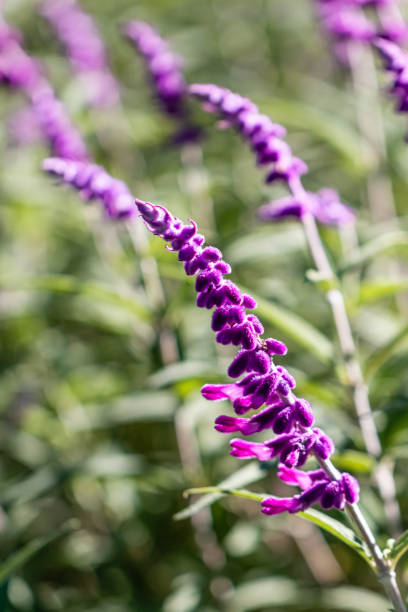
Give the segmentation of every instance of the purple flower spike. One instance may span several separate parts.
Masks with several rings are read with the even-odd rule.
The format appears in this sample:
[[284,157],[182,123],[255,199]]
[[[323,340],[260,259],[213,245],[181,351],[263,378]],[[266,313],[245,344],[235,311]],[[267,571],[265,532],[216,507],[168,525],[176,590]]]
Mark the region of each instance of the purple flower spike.
[[274,123],[266,116],[261,114],[256,106],[248,99],[212,84],[194,84],[189,87],[190,94],[200,100],[205,110],[221,115],[225,127],[233,127],[246,141],[255,154],[258,165],[267,167],[266,183],[278,181],[286,182],[292,194],[260,208],[260,216],[265,220],[275,220],[290,217],[301,219],[307,214],[312,214],[320,223],[332,225],[343,225],[354,221],[354,215],[351,209],[340,202],[338,195],[334,190],[325,189],[315,194],[306,192],[301,184],[300,177],[308,171],[307,166],[301,159],[294,157],[288,144],[282,140],[286,132],[283,127]]
[[[296,382],[283,366],[274,364],[274,355],[284,355],[287,350],[283,343],[272,338],[262,339],[263,326],[254,314],[247,314],[247,310],[255,307],[257,303],[249,296],[241,293],[238,287],[223,277],[232,270],[222,259],[222,252],[212,247],[204,246],[204,239],[193,222],[186,226],[162,206],[136,200],[136,205],[148,229],[168,242],[170,250],[177,252],[188,275],[196,275],[197,302],[200,307],[213,308],[212,325],[218,343],[241,347],[227,371],[232,378],[245,377],[233,383],[203,385],[201,392],[205,398],[212,401],[231,400],[236,416],[220,415],[215,422],[215,429],[226,434],[239,432],[245,436],[271,429],[277,436],[265,442],[255,442],[238,438],[231,439],[231,455],[243,459],[254,457],[264,462],[279,456],[280,466],[279,475],[283,481],[304,489],[300,495],[285,499],[269,498],[263,502],[262,511],[268,514],[300,511],[319,501],[327,507],[343,508],[345,503],[354,503],[358,498],[358,483],[350,476],[344,473],[333,483],[323,470],[305,472],[298,470],[313,454],[323,465],[334,450],[333,441],[319,429],[312,428],[314,420],[310,403],[294,394]],[[234,119],[249,102],[239,97],[227,97],[224,106]],[[225,91],[215,88],[208,91],[208,102],[215,106],[224,101]],[[258,411],[248,417],[241,416],[251,410]],[[251,130],[261,129],[255,120]],[[253,106],[247,113],[255,113]]]
[[256,155],[258,164],[271,168],[267,180],[288,180],[294,176],[299,176],[307,169],[304,164],[292,156],[290,148],[281,138],[285,135],[285,130],[282,126],[275,124],[266,116],[261,114],[257,106],[248,99],[235,94],[229,90],[210,84],[195,84],[189,87],[190,94],[201,101],[205,110],[219,114],[228,126],[233,126],[248,143]]
[[79,191],[84,200],[98,199],[103,203],[107,216],[111,218],[128,218],[136,213],[136,209],[133,197],[128,190],[127,186],[123,182],[113,178],[101,167],[87,162],[80,162],[58,158],[49,158],[43,161],[43,170],[61,179],[64,183],[69,184]]
[[199,129],[191,123],[187,106],[187,85],[181,70],[183,62],[180,57],[174,54],[167,43],[162,39],[154,28],[146,23],[138,21],[128,21],[123,27],[123,33],[133,44],[144,59],[156,95],[165,113],[181,121],[181,127],[173,139],[175,143],[180,143],[197,140],[200,135]]
[[66,49],[73,68],[79,75],[81,79],[81,85],[85,88],[89,102],[92,106],[101,107],[111,107],[119,102],[119,86],[109,68],[103,41],[91,17],[84,12],[75,0],[46,0],[40,7],[41,13],[49,22]]
[[400,112],[408,112],[408,55],[394,43],[383,39],[378,38],[374,40],[374,45],[379,52],[384,62],[386,70],[393,74],[393,82],[390,91],[393,96],[397,101],[397,110]]
[[46,80],[39,64],[26,53],[21,45],[19,37],[11,35],[0,47],[0,83],[20,90],[27,96],[30,102],[34,118],[39,127],[44,138],[48,143],[53,155],[69,159],[88,160],[89,156],[85,145],[79,133],[72,124],[62,104],[56,97],[51,87]]

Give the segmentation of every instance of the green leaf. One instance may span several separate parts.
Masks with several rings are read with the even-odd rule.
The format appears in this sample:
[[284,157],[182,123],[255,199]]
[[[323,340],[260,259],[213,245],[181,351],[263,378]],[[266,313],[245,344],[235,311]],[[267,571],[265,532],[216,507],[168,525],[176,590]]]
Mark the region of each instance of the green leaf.
[[344,258],[339,267],[341,272],[343,273],[368,263],[377,256],[384,253],[395,252],[399,252],[408,253],[408,232],[400,231],[394,231],[379,235],[367,242],[357,249],[353,250]]
[[270,464],[261,464],[258,462],[252,462],[239,470],[224,480],[216,487],[210,487],[212,491],[205,495],[197,501],[192,504],[188,507],[177,513],[174,517],[175,520],[183,520],[191,517],[204,508],[212,504],[222,498],[226,493],[222,491],[237,487],[245,486],[260,480],[264,477],[269,466],[273,467],[274,461]]
[[378,300],[392,296],[400,292],[402,292],[408,289],[408,278],[397,278],[395,279],[379,279],[362,282],[360,286],[358,301],[361,304],[372,302]]
[[338,279],[332,274],[328,276],[314,269],[310,269],[306,271],[306,278],[311,282],[316,285],[319,290],[323,293],[327,293],[329,291],[334,289],[338,289]]
[[286,335],[309,351],[323,363],[330,363],[334,355],[334,349],[333,345],[320,331],[298,315],[274,303],[268,301],[256,295],[250,290],[251,295],[255,298],[258,304],[257,310],[259,315],[280,329]]
[[0,285],[3,290],[28,289],[42,290],[63,293],[69,293],[82,295],[115,305],[128,311],[139,319],[145,321],[149,321],[151,317],[150,310],[134,295],[130,292],[124,293],[123,288],[113,287],[110,285],[95,281],[82,281],[72,276],[66,275],[47,275],[34,278],[20,279],[0,279]]
[[0,564],[0,584],[3,584],[11,575],[22,567],[38,552],[50,543],[61,537],[66,535],[79,528],[79,522],[75,518],[66,523],[60,528],[44,536],[39,537],[29,542],[19,550],[13,554],[6,560]]
[[182,381],[193,378],[205,378],[209,376],[213,376],[216,372],[213,364],[202,361],[183,361],[168,366],[159,370],[149,377],[148,382],[152,387],[159,388],[163,387]]
[[338,469],[346,471],[362,473],[371,473],[375,466],[375,460],[365,452],[353,450],[348,450],[339,455],[338,454],[332,455],[332,461]]
[[267,497],[267,494],[259,494],[249,491],[242,489],[229,489],[220,487],[212,486],[203,487],[193,488],[188,489],[183,493],[187,496],[191,495],[204,494],[210,494],[215,493],[223,495],[230,495],[243,498],[250,499],[250,500],[260,502]]
[[364,369],[366,377],[370,378],[400,347],[404,343],[408,336],[408,325],[406,325],[384,345],[372,354],[365,364]]
[[400,559],[408,550],[408,530],[406,530],[393,544],[390,550],[387,555],[387,557],[391,562],[394,569]]
[[310,509],[303,512],[297,513],[297,515],[303,518],[325,530],[357,552],[365,561],[371,565],[369,552],[362,541],[355,534],[352,530],[330,516],[322,513],[314,509]]
[[225,255],[227,260],[233,264],[240,264],[246,262],[255,262],[260,261],[264,262],[269,258],[280,258],[285,255],[298,251],[303,251],[305,248],[305,240],[304,233],[301,227],[294,226],[289,228],[280,228],[279,232],[274,231],[269,228],[251,232],[233,242],[226,251]]
[[269,115],[273,121],[280,122],[289,127],[311,132],[315,136],[327,144],[346,161],[350,170],[357,174],[365,174],[376,162],[376,155],[372,148],[367,141],[363,141],[353,126],[337,118],[333,118],[332,114],[305,104],[286,99],[274,99],[262,104],[262,111]]
[[118,425],[141,422],[168,422],[173,420],[177,404],[177,400],[174,395],[168,392],[154,391],[128,395],[104,404],[87,405],[87,409],[86,418],[70,424],[73,431],[85,431],[95,429],[103,429]]
[[[349,528],[330,516],[313,509],[310,509],[303,512],[299,512],[295,515],[300,517],[316,525],[340,540],[355,551],[371,566],[370,558],[370,554],[361,539],[357,537],[353,531]],[[267,498],[269,494],[255,493],[250,491],[239,489],[231,489],[224,485],[215,487],[202,487],[189,489],[184,493],[188,495],[197,494],[205,494],[205,497],[175,516],[176,519],[186,518],[191,515],[187,514],[186,510],[190,510],[194,507],[196,512],[197,505],[204,500],[207,502],[203,505],[199,505],[199,509],[219,499],[225,495],[230,495],[247,499],[261,503],[263,499]]]

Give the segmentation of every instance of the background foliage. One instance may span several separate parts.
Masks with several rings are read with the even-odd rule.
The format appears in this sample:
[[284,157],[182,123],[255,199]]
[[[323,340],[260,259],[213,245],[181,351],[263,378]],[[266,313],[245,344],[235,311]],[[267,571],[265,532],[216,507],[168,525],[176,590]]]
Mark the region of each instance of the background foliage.
[[[188,504],[181,494],[188,487],[214,485],[245,465],[228,456],[228,438],[214,432],[212,422],[221,409],[200,399],[201,384],[225,380],[229,351],[217,348],[209,330],[209,314],[194,307],[193,288],[175,257],[164,250],[161,240],[152,238],[142,257],[156,257],[166,296],[165,306],[154,309],[141,288],[141,264],[125,231],[103,219],[97,206],[83,206],[76,194],[54,185],[39,169],[47,150],[41,145],[14,146],[6,127],[11,115],[25,100],[4,89],[0,93],[1,132],[0,360],[0,535],[2,560],[1,609],[118,612],[246,610],[388,610],[372,574],[356,553],[298,517],[263,517],[256,502],[226,497],[190,520],[176,522],[172,516]],[[372,461],[364,452],[334,333],[325,297],[307,273],[311,265],[300,227],[290,223],[264,227],[257,222],[255,208],[281,191],[265,187],[249,153],[233,132],[215,130],[214,121],[192,105],[196,120],[208,127],[200,151],[169,146],[173,126],[152,103],[142,64],[120,34],[118,25],[129,17],[151,22],[185,59],[188,82],[215,82],[250,97],[275,120],[285,123],[294,152],[308,163],[307,188],[335,187],[358,211],[359,250],[331,229],[321,230],[332,259],[340,273],[363,362],[370,377],[371,396],[386,455],[396,463],[396,478],[403,514],[408,516],[407,440],[407,276],[401,265],[407,255],[407,184],[408,150],[403,138],[405,123],[382,97],[388,144],[388,165],[382,162],[372,143],[358,133],[354,96],[345,72],[339,69],[317,24],[311,2],[198,0],[82,0],[82,6],[94,16],[106,41],[113,69],[122,83],[123,106],[112,110],[88,110],[80,88],[56,40],[30,0],[13,0],[6,4],[6,18],[24,31],[27,49],[45,63],[49,76],[99,162],[128,184],[137,197],[164,203],[179,217],[197,219],[209,242],[221,248],[233,266],[233,279],[260,298],[260,312],[268,334],[286,341],[290,352],[283,362],[297,376],[299,392],[313,402],[318,422],[337,441],[336,465],[357,475],[363,487],[362,505],[377,532],[386,533],[383,509],[372,483]],[[391,178],[400,220],[372,224],[365,195],[367,179],[385,170]],[[285,489],[265,465],[252,489],[283,494]],[[401,561],[402,583],[408,584],[408,568]]]

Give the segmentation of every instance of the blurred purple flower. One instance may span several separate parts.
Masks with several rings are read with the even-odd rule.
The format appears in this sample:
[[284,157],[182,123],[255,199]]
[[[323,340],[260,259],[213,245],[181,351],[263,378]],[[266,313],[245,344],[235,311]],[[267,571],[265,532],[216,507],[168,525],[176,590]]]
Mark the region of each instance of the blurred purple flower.
[[13,142],[17,144],[27,144],[40,141],[42,137],[42,132],[35,112],[32,106],[26,106],[13,113],[8,119],[8,131]]
[[374,40],[374,45],[379,52],[384,62],[385,69],[393,75],[393,82],[390,91],[397,101],[397,110],[400,112],[408,112],[408,54],[393,42],[380,38]]
[[307,193],[302,197],[298,197],[290,196],[279,199],[260,207],[259,212],[260,217],[264,220],[275,220],[284,219],[287,217],[295,217],[301,219],[307,214],[312,214],[321,224],[340,226],[355,222],[355,215],[350,207],[340,202],[338,194],[334,189],[323,189],[315,193]]
[[[72,123],[63,105],[57,98],[52,88],[46,79],[39,63],[28,55],[22,47],[22,36],[18,36],[15,31],[11,29],[12,35],[3,37],[4,43],[0,48],[0,83],[18,90],[25,94],[31,104],[33,113],[44,138],[48,143],[53,155],[72,159],[85,160],[89,159],[89,154],[81,136]],[[6,29],[5,24],[1,26]]]
[[[231,440],[231,455],[241,458],[255,457],[264,462],[278,456],[281,463],[280,476],[286,483],[300,486],[305,492],[291,498],[283,499],[269,498],[262,503],[262,511],[270,515],[285,511],[298,512],[319,501],[324,508],[343,508],[346,502],[355,503],[358,498],[358,484],[350,475],[342,474],[334,481],[330,480],[321,469],[307,474],[294,469],[304,465],[310,455],[314,455],[324,463],[332,454],[334,447],[332,440],[318,428],[312,428],[314,420],[309,402],[294,395],[295,381],[285,368],[275,365],[273,356],[286,354],[286,345],[272,338],[262,339],[263,327],[256,316],[246,311],[256,308],[255,299],[241,292],[226,276],[232,269],[222,258],[222,253],[214,247],[204,246],[204,236],[198,233],[195,222],[185,225],[162,206],[136,200],[137,207],[149,230],[169,243],[168,249],[176,252],[188,275],[196,275],[197,305],[208,309],[215,308],[212,319],[212,327],[219,343],[240,346],[240,350],[227,370],[232,379],[245,375],[239,382],[217,385],[209,384],[202,387],[202,394],[207,399],[215,401],[229,399],[233,404],[237,417],[219,416],[215,423],[216,429],[223,433],[241,432],[244,436],[270,429],[278,436],[265,442],[254,442],[237,438]],[[241,418],[249,409],[258,410],[264,406],[262,410],[249,418]]]
[[75,0],[47,0],[40,5],[40,12],[47,19],[66,48],[71,63],[81,78],[81,84],[85,88],[90,105],[98,107],[111,107],[119,102],[119,86],[109,67],[104,44],[95,24],[91,17],[85,13]]
[[173,138],[173,142],[178,143],[197,140],[200,134],[198,127],[192,124],[187,107],[187,85],[182,72],[182,59],[172,52],[167,42],[163,40],[154,28],[149,24],[139,21],[128,21],[123,27],[123,33],[133,44],[144,59],[149,74],[157,97],[162,107],[167,114],[179,120],[182,124],[180,130]]
[[76,161],[58,158],[46,158],[43,163],[43,169],[50,174],[60,178],[63,183],[69,184],[79,191],[82,198],[86,201],[96,199],[102,202],[108,217],[114,219],[128,218],[134,215],[137,211],[134,203],[134,199],[124,182],[112,177],[101,167],[93,163]]
[[[324,28],[335,41],[335,47],[339,59],[347,63],[348,59],[347,46],[352,42],[372,43],[375,37],[380,36],[396,42],[402,42],[408,38],[408,29],[402,18],[398,8],[398,0],[316,0],[317,10]],[[369,18],[363,11],[363,7],[373,7],[377,13],[377,19]]]
[[156,90],[157,95],[166,112],[171,115],[183,116],[185,112],[185,103],[187,86],[181,71],[182,61],[180,57],[172,53],[168,45],[159,35],[153,27],[146,23],[138,21],[130,21],[125,24],[123,31],[127,38],[132,42],[144,59]]

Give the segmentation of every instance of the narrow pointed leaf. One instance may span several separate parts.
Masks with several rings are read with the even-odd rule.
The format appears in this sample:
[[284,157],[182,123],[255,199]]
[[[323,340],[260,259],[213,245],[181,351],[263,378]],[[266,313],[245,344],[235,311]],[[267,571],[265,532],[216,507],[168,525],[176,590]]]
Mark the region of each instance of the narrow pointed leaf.
[[388,555],[388,557],[392,564],[394,568],[403,555],[408,551],[408,529],[394,542]]
[[13,279],[9,281],[5,279],[0,279],[0,285],[2,289],[31,289],[49,291],[60,293],[68,293],[82,295],[98,300],[115,305],[128,311],[143,321],[149,321],[150,317],[150,310],[140,300],[137,296],[130,293],[125,293],[122,289],[97,281],[82,281],[72,276],[66,275],[47,275],[34,278]]
[[200,499],[178,513],[174,516],[175,520],[181,520],[189,518],[194,515],[202,509],[212,504],[217,501],[226,494],[221,491],[233,488],[238,488],[253,483],[262,479],[266,474],[266,469],[272,464],[261,464],[257,462],[253,462],[242,468],[220,483],[217,487],[210,487],[211,491]]
[[355,534],[352,530],[335,519],[328,515],[314,509],[310,509],[296,514],[299,516],[313,523],[340,540],[358,553],[365,561],[371,565],[370,560],[370,554],[362,542]]
[[305,348],[323,363],[329,363],[333,360],[334,350],[333,344],[320,331],[298,315],[290,311],[286,308],[279,306],[275,303],[270,302],[249,291],[250,294],[256,299],[258,304],[257,313],[267,321],[278,327],[280,331]]
[[0,564],[0,584],[3,584],[11,575],[22,567],[38,552],[50,543],[63,536],[66,535],[79,527],[79,523],[75,520],[71,520],[66,523],[60,528],[44,536],[39,537],[29,542],[19,550],[11,555],[10,557]]

